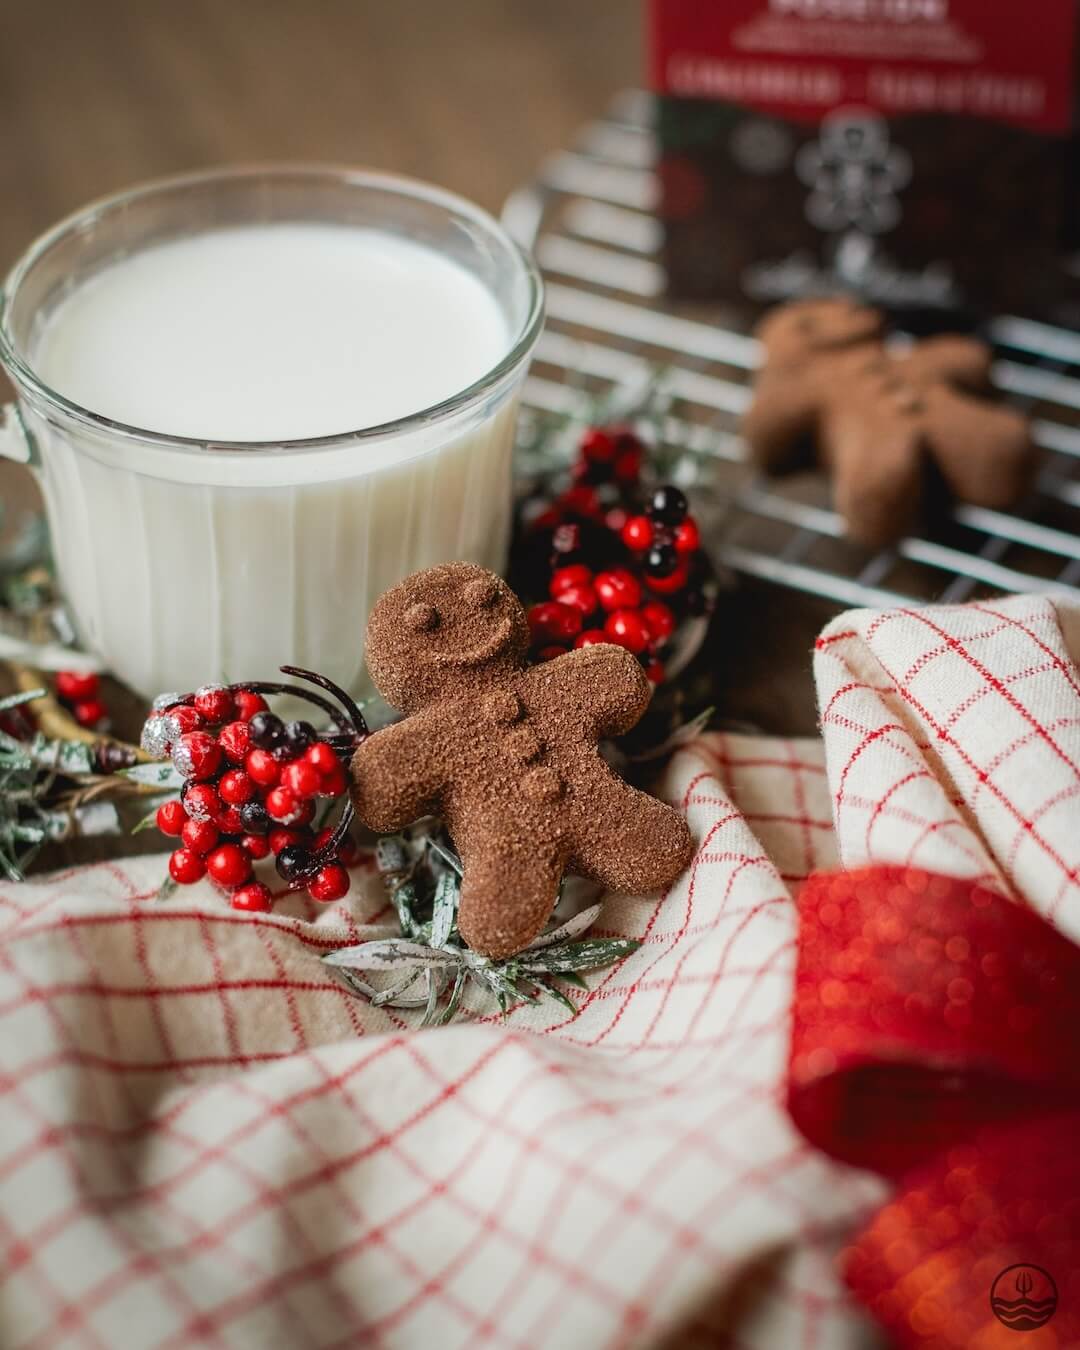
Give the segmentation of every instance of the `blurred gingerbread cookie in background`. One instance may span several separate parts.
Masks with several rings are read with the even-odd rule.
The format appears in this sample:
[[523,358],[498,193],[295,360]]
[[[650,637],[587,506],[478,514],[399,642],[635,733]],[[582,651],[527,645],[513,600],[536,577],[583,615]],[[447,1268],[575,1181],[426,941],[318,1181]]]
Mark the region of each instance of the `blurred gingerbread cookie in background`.
[[741,424],[752,461],[772,473],[796,465],[809,453],[831,474],[835,507],[852,539],[873,549],[895,541],[921,520],[932,475],[958,500],[998,510],[1014,504],[1030,488],[1038,459],[1027,418],[1014,409],[989,402],[991,351],[978,339],[954,335],[936,336],[894,348],[886,344],[882,313],[852,300],[840,298],[789,303],[769,312],[755,330],[764,350],[752,401]]

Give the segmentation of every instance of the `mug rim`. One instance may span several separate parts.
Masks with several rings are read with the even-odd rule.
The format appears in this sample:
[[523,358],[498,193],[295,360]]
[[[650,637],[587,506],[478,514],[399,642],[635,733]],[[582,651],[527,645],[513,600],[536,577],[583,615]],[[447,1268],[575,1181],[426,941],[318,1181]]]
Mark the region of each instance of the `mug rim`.
[[[21,391],[33,396],[60,417],[109,436],[195,454],[213,452],[276,453],[326,449],[348,442],[381,441],[442,422],[481,400],[511,376],[526,361],[538,339],[544,320],[544,284],[534,259],[492,214],[459,194],[411,177],[367,168],[320,163],[271,161],[246,163],[155,178],[92,201],[67,216],[36,238],[13,265],[0,287],[0,361]],[[47,384],[20,353],[8,328],[8,318],[15,293],[35,265],[57,243],[102,217],[159,194],[221,182],[260,178],[323,180],[434,204],[477,226],[504,246],[520,267],[528,288],[528,310],[504,357],[470,385],[440,401],[383,423],[310,437],[270,440],[235,440],[185,436],[143,428],[107,417],[71,400]]]

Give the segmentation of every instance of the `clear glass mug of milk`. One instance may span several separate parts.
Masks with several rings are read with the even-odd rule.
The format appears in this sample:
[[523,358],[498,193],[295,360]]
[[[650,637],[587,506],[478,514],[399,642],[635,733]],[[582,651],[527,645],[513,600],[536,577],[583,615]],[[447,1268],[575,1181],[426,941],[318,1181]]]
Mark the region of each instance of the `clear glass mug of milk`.
[[2,293],[0,355],[19,396],[0,437],[0,452],[29,461],[42,485],[58,572],[80,639],[113,672],[144,696],[214,681],[268,678],[285,662],[320,670],[353,692],[363,692],[362,638],[369,610],[382,591],[413,570],[457,557],[502,569],[510,533],[512,436],[518,394],[542,321],[542,286],[534,265],[489,215],[454,195],[395,176],[320,168],[256,167],[162,180],[88,207],[38,240],[9,274]]

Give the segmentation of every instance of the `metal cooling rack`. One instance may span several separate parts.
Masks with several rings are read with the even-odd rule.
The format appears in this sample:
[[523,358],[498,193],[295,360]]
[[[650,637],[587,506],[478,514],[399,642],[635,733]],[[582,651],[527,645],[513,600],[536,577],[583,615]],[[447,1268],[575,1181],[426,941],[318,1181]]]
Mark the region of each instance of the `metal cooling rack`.
[[659,263],[660,227],[652,212],[657,198],[650,96],[631,90],[616,99],[607,117],[584,128],[573,148],[546,160],[535,183],[511,196],[503,216],[512,233],[533,249],[547,280],[548,320],[525,391],[525,404],[543,412],[574,413],[621,386],[641,386],[659,365],[673,400],[665,430],[671,441],[715,457],[717,489],[728,504],[719,557],[733,569],[848,606],[876,606],[930,600],[958,602],[1003,592],[1042,591],[1080,599],[1080,334],[1013,316],[998,317],[983,333],[995,346],[994,383],[1033,417],[1035,438],[1046,454],[1036,489],[1016,515],[961,504],[928,535],[907,537],[894,548],[872,554],[844,539],[841,519],[829,507],[828,484],[820,473],[765,480],[747,467],[736,426],[749,397],[748,379],[758,361],[758,344],[744,333],[701,319],[702,308],[674,307],[663,299],[663,274]]

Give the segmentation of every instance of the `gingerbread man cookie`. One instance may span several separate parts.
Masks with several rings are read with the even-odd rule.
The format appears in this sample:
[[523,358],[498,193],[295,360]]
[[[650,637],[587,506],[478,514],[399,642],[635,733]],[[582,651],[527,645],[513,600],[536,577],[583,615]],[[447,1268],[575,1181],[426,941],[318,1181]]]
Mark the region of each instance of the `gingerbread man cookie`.
[[1023,495],[1032,481],[1037,456],[1026,417],[1012,409],[986,403],[992,354],[982,341],[959,336],[935,336],[894,352],[883,342],[883,318],[878,311],[845,299],[788,303],[767,315],[756,330],[765,356],[742,427],[753,460],[766,469],[780,469],[809,441],[832,475],[835,504],[852,539],[874,548],[896,540],[919,518],[930,460],[955,498],[989,508],[1006,508]]
[[676,810],[625,784],[599,756],[597,741],[630,730],[648,706],[651,689],[636,658],[618,645],[594,644],[530,669],[524,665],[530,637],[523,606],[500,577],[469,563],[449,563],[414,574],[382,596],[369,617],[365,651],[373,680],[386,699],[407,717],[367,738],[352,760],[353,798],[359,819],[376,832],[399,830],[425,814],[442,813],[464,864],[458,926],[470,947],[488,956],[505,958],[536,939],[552,913],[564,871],[574,871],[618,892],[647,893],[669,886],[690,862],[694,846],[685,820]]

